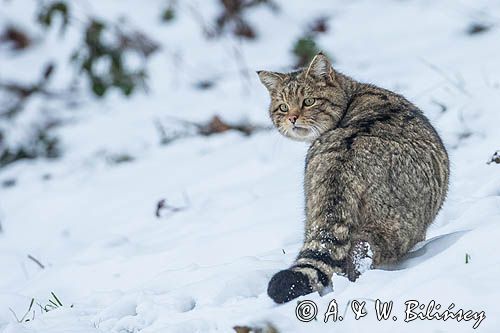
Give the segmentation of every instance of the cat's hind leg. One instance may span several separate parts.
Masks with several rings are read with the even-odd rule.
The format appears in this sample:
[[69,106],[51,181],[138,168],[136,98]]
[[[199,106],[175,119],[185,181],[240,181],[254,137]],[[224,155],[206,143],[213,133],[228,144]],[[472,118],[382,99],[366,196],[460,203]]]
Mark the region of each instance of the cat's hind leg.
[[354,281],[363,273],[372,268],[373,262],[373,253],[372,248],[369,242],[364,240],[356,240],[352,244],[346,259],[345,272],[346,276],[350,281]]
[[409,219],[400,220],[390,219],[380,219],[379,222],[366,224],[361,230],[357,231],[353,234],[353,239],[346,260],[345,271],[346,275],[350,281],[354,281],[363,273],[367,270],[382,265],[392,264],[398,261],[418,242],[425,238],[425,227]]

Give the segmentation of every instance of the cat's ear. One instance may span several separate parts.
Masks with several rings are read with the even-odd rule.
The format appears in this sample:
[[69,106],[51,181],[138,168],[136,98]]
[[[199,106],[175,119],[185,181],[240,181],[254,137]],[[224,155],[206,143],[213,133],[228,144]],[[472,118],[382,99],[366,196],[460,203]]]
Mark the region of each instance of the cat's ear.
[[310,75],[315,77],[322,78],[331,78],[333,73],[332,65],[330,61],[327,56],[320,52],[313,58],[306,71],[306,76]]
[[257,71],[259,78],[262,83],[269,91],[270,92],[276,89],[277,86],[281,83],[282,83],[285,77],[285,74],[275,72],[267,71]]

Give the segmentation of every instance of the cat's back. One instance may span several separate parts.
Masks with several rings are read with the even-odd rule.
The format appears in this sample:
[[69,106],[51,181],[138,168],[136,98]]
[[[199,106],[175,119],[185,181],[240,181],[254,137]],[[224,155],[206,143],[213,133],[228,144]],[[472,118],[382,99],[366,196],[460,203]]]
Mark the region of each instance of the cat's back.
[[404,148],[425,148],[441,156],[444,163],[448,166],[448,157],[442,141],[437,132],[419,108],[410,102],[403,96],[388,90],[371,85],[365,84],[354,94],[343,117],[339,122],[338,126],[323,134],[312,143],[308,152],[308,160],[317,154],[321,155],[331,153],[352,153],[351,150],[368,149],[372,146],[381,145],[384,141],[386,146],[392,146]]
[[374,191],[380,194],[380,200],[392,193],[423,206],[431,207],[427,220],[436,214],[444,200],[448,188],[449,168],[448,156],[439,135],[429,121],[418,108],[402,96],[387,90],[367,84],[356,93],[350,103],[349,108],[337,127],[323,134],[312,143],[307,155],[306,164],[305,186],[307,191],[309,186],[315,183],[328,182],[335,178],[344,186],[356,191],[360,197],[368,191]]

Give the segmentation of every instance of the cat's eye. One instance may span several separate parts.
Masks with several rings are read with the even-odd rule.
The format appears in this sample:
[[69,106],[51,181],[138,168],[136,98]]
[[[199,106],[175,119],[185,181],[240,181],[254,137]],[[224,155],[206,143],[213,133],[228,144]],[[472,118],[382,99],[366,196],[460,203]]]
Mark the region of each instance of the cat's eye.
[[288,106],[285,104],[281,104],[279,107],[280,111],[285,112],[289,111],[288,110]]
[[307,106],[311,106],[315,103],[315,99],[313,98],[306,98],[304,101],[304,105]]

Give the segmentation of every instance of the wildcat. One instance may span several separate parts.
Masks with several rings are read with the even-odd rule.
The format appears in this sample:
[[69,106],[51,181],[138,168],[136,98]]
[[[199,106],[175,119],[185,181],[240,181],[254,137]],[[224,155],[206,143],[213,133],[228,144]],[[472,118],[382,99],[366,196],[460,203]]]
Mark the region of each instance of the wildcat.
[[352,282],[366,269],[398,261],[418,242],[424,240],[427,227],[434,219],[443,203],[447,192],[449,175],[448,155],[438,134],[420,110],[401,95],[373,85],[358,82],[334,70],[328,58],[319,52],[307,68],[290,73],[257,71],[259,78],[270,93],[271,101],[269,111],[273,123],[281,134],[294,140],[311,142],[306,156],[304,184],[306,218],[304,244],[291,267],[274,275],[268,284],[268,294],[276,303],[283,303],[329,286],[334,273],[345,274]]

